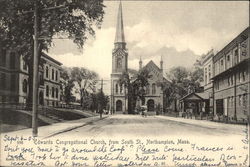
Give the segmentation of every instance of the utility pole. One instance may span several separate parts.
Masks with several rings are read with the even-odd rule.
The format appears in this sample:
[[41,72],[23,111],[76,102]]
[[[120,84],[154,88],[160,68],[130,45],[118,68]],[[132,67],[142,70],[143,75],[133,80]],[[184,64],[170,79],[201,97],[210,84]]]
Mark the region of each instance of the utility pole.
[[[38,43],[39,39],[43,39],[38,37],[38,0],[34,0],[34,37],[33,35],[34,43],[34,47],[33,66],[33,80],[32,99],[32,133],[33,137],[37,137],[38,133],[38,119],[37,121],[38,115],[38,84],[39,66],[39,60],[38,62],[39,56],[39,52]],[[61,8],[66,6],[64,5],[60,5],[58,6],[50,7],[42,9],[42,11],[49,10],[51,10]],[[26,11],[28,12],[24,12],[24,13],[28,13],[32,11]]]
[[37,137],[38,131],[38,123],[37,119],[38,111],[38,13],[37,0],[34,0],[34,37],[33,35],[34,41],[34,49],[33,66],[33,83],[32,102],[33,100],[32,107],[32,133],[33,137]]

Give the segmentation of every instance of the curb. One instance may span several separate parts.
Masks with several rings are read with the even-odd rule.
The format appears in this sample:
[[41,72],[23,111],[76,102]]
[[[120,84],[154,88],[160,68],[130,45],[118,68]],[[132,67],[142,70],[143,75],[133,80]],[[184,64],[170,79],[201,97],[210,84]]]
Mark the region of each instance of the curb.
[[[63,133],[74,130],[75,129],[86,126],[87,125],[91,125],[89,124],[93,123],[93,120],[89,121],[86,122],[81,125],[71,127],[63,129],[64,130],[60,130],[51,134],[50,134],[47,136],[42,138],[42,139],[46,139],[60,134]],[[109,117],[107,116],[100,119],[95,120],[97,121],[103,120]]]

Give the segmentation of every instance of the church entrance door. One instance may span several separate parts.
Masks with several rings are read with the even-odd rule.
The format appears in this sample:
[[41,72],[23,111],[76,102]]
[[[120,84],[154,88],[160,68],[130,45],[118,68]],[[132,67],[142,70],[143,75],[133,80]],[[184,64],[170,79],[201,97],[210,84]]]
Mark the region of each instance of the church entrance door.
[[121,100],[117,100],[116,103],[116,111],[122,111],[122,101]]
[[147,101],[147,107],[148,111],[154,111],[154,100],[151,99]]

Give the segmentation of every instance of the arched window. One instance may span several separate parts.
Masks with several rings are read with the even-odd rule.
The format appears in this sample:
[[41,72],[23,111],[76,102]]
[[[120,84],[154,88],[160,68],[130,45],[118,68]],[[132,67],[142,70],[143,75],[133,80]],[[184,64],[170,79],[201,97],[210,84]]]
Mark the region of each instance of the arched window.
[[116,93],[118,93],[118,84],[115,85]]
[[54,87],[52,87],[52,96],[54,99]]
[[152,94],[155,94],[156,92],[156,86],[154,82],[152,85]]
[[56,98],[58,98],[58,88],[56,88]]
[[52,69],[52,80],[54,80],[54,69]]
[[49,78],[49,70],[47,65],[46,68],[46,78]]
[[23,92],[26,93],[27,93],[27,80],[25,78],[23,81]]
[[49,94],[49,87],[50,86],[46,85],[46,95],[48,98]]
[[122,66],[122,59],[118,57],[117,60],[117,68],[121,68]]

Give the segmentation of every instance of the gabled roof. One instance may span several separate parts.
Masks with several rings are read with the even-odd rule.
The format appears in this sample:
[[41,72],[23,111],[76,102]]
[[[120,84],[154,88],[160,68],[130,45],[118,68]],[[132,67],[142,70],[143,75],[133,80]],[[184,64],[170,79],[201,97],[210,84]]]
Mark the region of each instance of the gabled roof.
[[157,72],[161,72],[161,69],[151,60],[141,69],[149,69],[151,67],[157,70],[159,71]]
[[209,99],[209,97],[208,93],[205,92],[199,93],[192,92],[194,93],[190,93],[186,95],[181,98],[180,97],[180,101],[181,101],[190,97],[194,96],[201,100],[205,100]]

